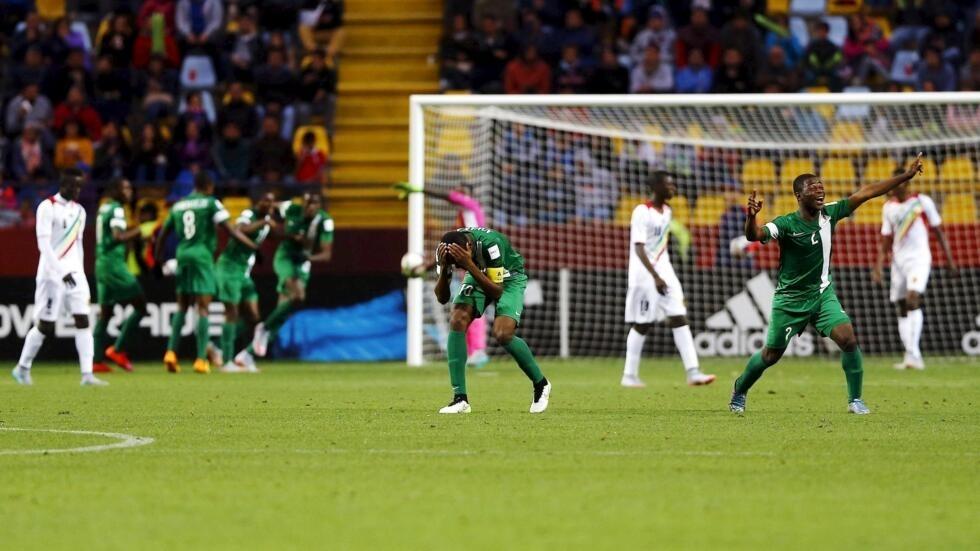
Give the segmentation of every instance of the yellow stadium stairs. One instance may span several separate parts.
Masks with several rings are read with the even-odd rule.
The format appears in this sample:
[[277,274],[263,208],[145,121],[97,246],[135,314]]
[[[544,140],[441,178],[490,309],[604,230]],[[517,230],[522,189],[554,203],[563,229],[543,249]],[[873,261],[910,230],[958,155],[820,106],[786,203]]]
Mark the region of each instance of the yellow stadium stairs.
[[408,177],[408,98],[413,93],[438,93],[438,68],[436,57],[442,26],[442,0],[360,0],[346,3],[345,24],[346,39],[340,56],[338,98],[332,154],[332,184],[328,192],[330,210],[339,228],[377,228],[404,227],[407,219],[406,203],[399,200],[389,186]]

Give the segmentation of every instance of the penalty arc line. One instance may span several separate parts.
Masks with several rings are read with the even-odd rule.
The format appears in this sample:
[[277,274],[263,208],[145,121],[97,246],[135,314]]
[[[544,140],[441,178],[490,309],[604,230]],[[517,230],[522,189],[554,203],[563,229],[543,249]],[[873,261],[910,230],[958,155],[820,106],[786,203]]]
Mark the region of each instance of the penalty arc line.
[[15,455],[37,455],[71,453],[89,453],[143,446],[153,443],[156,439],[149,437],[143,437],[126,434],[97,431],[77,430],[47,429],[0,427],[0,431],[17,432],[37,432],[80,435],[105,437],[119,440],[115,443],[69,448],[6,450],[0,449],[0,456]]

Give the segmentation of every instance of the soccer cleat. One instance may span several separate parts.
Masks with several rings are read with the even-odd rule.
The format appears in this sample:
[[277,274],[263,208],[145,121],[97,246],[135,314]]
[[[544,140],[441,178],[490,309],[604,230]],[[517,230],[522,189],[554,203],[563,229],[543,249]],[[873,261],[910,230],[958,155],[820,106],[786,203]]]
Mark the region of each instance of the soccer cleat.
[[471,408],[465,396],[455,396],[449,404],[439,410],[439,414],[467,414],[471,412]]
[[704,374],[698,369],[693,369],[687,372],[687,384],[690,386],[701,386],[710,384],[716,380],[716,376],[711,374]]
[[848,412],[859,415],[866,415],[871,413],[871,411],[864,403],[862,399],[858,398],[850,401],[848,405]]
[[747,395],[744,393],[739,393],[733,390],[733,391],[729,406],[730,411],[737,414],[742,414],[745,412]]
[[198,358],[194,361],[193,365],[193,369],[195,373],[202,374],[210,374],[210,365],[207,360]]
[[914,370],[925,370],[925,365],[923,360],[920,355],[920,357],[913,356],[909,356],[906,360],[906,365],[910,368]]
[[133,371],[132,363],[126,353],[121,351],[117,351],[114,346],[109,346],[105,351],[106,358],[117,365],[125,371],[129,372]]
[[242,372],[253,373],[259,373],[260,371],[256,364],[253,356],[246,349],[237,354],[234,359],[234,363],[240,367]]
[[80,386],[108,386],[109,383],[100,379],[96,378],[93,374],[86,374],[81,377]]
[[94,362],[93,365],[93,373],[109,373],[113,371],[110,366],[103,362]]
[[471,368],[478,369],[483,367],[489,362],[489,358],[485,351],[479,350],[470,355],[467,360],[466,366]]
[[12,370],[12,376],[18,384],[26,386],[31,386],[33,383],[30,369],[23,368],[18,365]]
[[167,371],[171,373],[180,373],[181,370],[175,352],[168,350],[165,354],[163,361],[165,365]]
[[220,366],[224,364],[223,352],[220,348],[216,346],[210,341],[208,341],[206,349],[206,355],[208,362],[212,365]]
[[621,386],[628,388],[645,388],[647,385],[641,380],[637,376],[629,375],[624,375],[621,380]]
[[261,322],[255,326],[252,343],[252,348],[255,354],[260,357],[265,357],[269,339],[269,333],[264,324]]
[[533,414],[542,413],[547,409],[551,392],[552,386],[548,380],[545,378],[534,386],[533,397],[529,412]]
[[219,371],[223,373],[244,373],[245,369],[241,366],[234,362],[229,362],[221,367]]

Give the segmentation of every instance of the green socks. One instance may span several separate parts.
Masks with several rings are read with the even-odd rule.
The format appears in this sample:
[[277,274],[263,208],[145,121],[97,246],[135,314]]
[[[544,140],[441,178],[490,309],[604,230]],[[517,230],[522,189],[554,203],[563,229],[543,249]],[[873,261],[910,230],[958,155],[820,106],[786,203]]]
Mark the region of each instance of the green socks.
[[451,331],[448,336],[447,351],[450,379],[454,395],[466,395],[465,373],[467,356],[466,332]]
[[95,326],[93,335],[94,339],[94,352],[93,361],[96,363],[102,363],[105,359],[105,353],[106,343],[108,339],[108,335],[107,328],[109,320],[108,319],[104,319],[100,316]]
[[201,359],[207,359],[207,347],[209,340],[208,336],[209,324],[209,319],[205,316],[198,316],[195,334],[197,349],[197,354],[196,358]]
[[841,357],[843,370],[846,378],[848,390],[848,400],[851,401],[861,397],[862,393],[863,371],[863,357],[859,348],[855,348],[852,352],[843,352]]
[[168,340],[167,350],[170,351],[177,352],[181,336],[180,334],[184,324],[186,315],[186,312],[178,311],[173,314],[171,325],[171,333]]
[[[508,344],[504,345],[504,349],[515,359],[521,369],[530,380],[534,383],[540,382],[544,377],[530,349],[525,341],[519,337],[514,336]],[[464,366],[465,364],[465,342],[464,344]]]
[[292,308],[291,302],[287,301],[278,304],[271,313],[270,313],[265,322],[265,327],[271,334],[277,331],[286,320]]
[[763,360],[760,352],[755,352],[750,358],[743,372],[735,382],[735,392],[742,394],[746,393],[762,375],[767,368]]
[[120,328],[120,332],[115,342],[114,347],[117,351],[122,351],[126,350],[126,344],[129,340],[133,332],[136,328],[144,313],[135,310],[126,318]]
[[234,350],[238,329],[238,323],[224,323],[222,326],[221,347],[225,361],[231,361],[234,355]]

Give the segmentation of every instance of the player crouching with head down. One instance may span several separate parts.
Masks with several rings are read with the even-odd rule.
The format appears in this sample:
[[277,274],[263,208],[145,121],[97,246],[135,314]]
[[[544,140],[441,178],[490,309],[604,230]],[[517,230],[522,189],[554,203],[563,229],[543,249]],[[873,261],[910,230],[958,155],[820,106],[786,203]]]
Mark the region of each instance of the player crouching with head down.
[[523,297],[527,282],[523,258],[511,245],[507,237],[495,230],[471,227],[445,233],[437,248],[436,255],[439,268],[439,277],[434,290],[439,303],[444,304],[450,300],[449,286],[454,266],[467,272],[459,291],[453,301],[447,350],[450,378],[454,394],[452,401],[440,413],[469,413],[471,409],[466,391],[465,378],[467,355],[466,332],[472,321],[481,316],[489,303],[495,303],[496,315],[492,330],[494,337],[516,361],[533,385],[533,395],[529,413],[543,413],[547,408],[552,386],[541,372],[527,343],[515,334],[523,308]]
[[834,230],[838,221],[848,216],[868,200],[885,194],[915,177],[922,169],[921,152],[908,170],[887,180],[863,186],[846,198],[825,204],[825,192],[822,178],[812,174],[803,174],[794,179],[793,188],[800,207],[797,211],[780,216],[760,228],[755,220],[762,207],[762,200],[756,198],[756,191],[749,198],[745,233],[748,240],[766,243],[775,239],[780,245],[780,262],[768,333],[765,346],[750,358],[744,371],[736,381],[729,407],[732,412],[744,414],[747,393],[767,368],[779,361],[792,337],[802,333],[810,322],[821,335],[830,337],[842,350],[842,365],[848,387],[848,411],[855,414],[869,414],[869,410],[862,400],[863,361],[851,321],[836,296],[830,269]]

